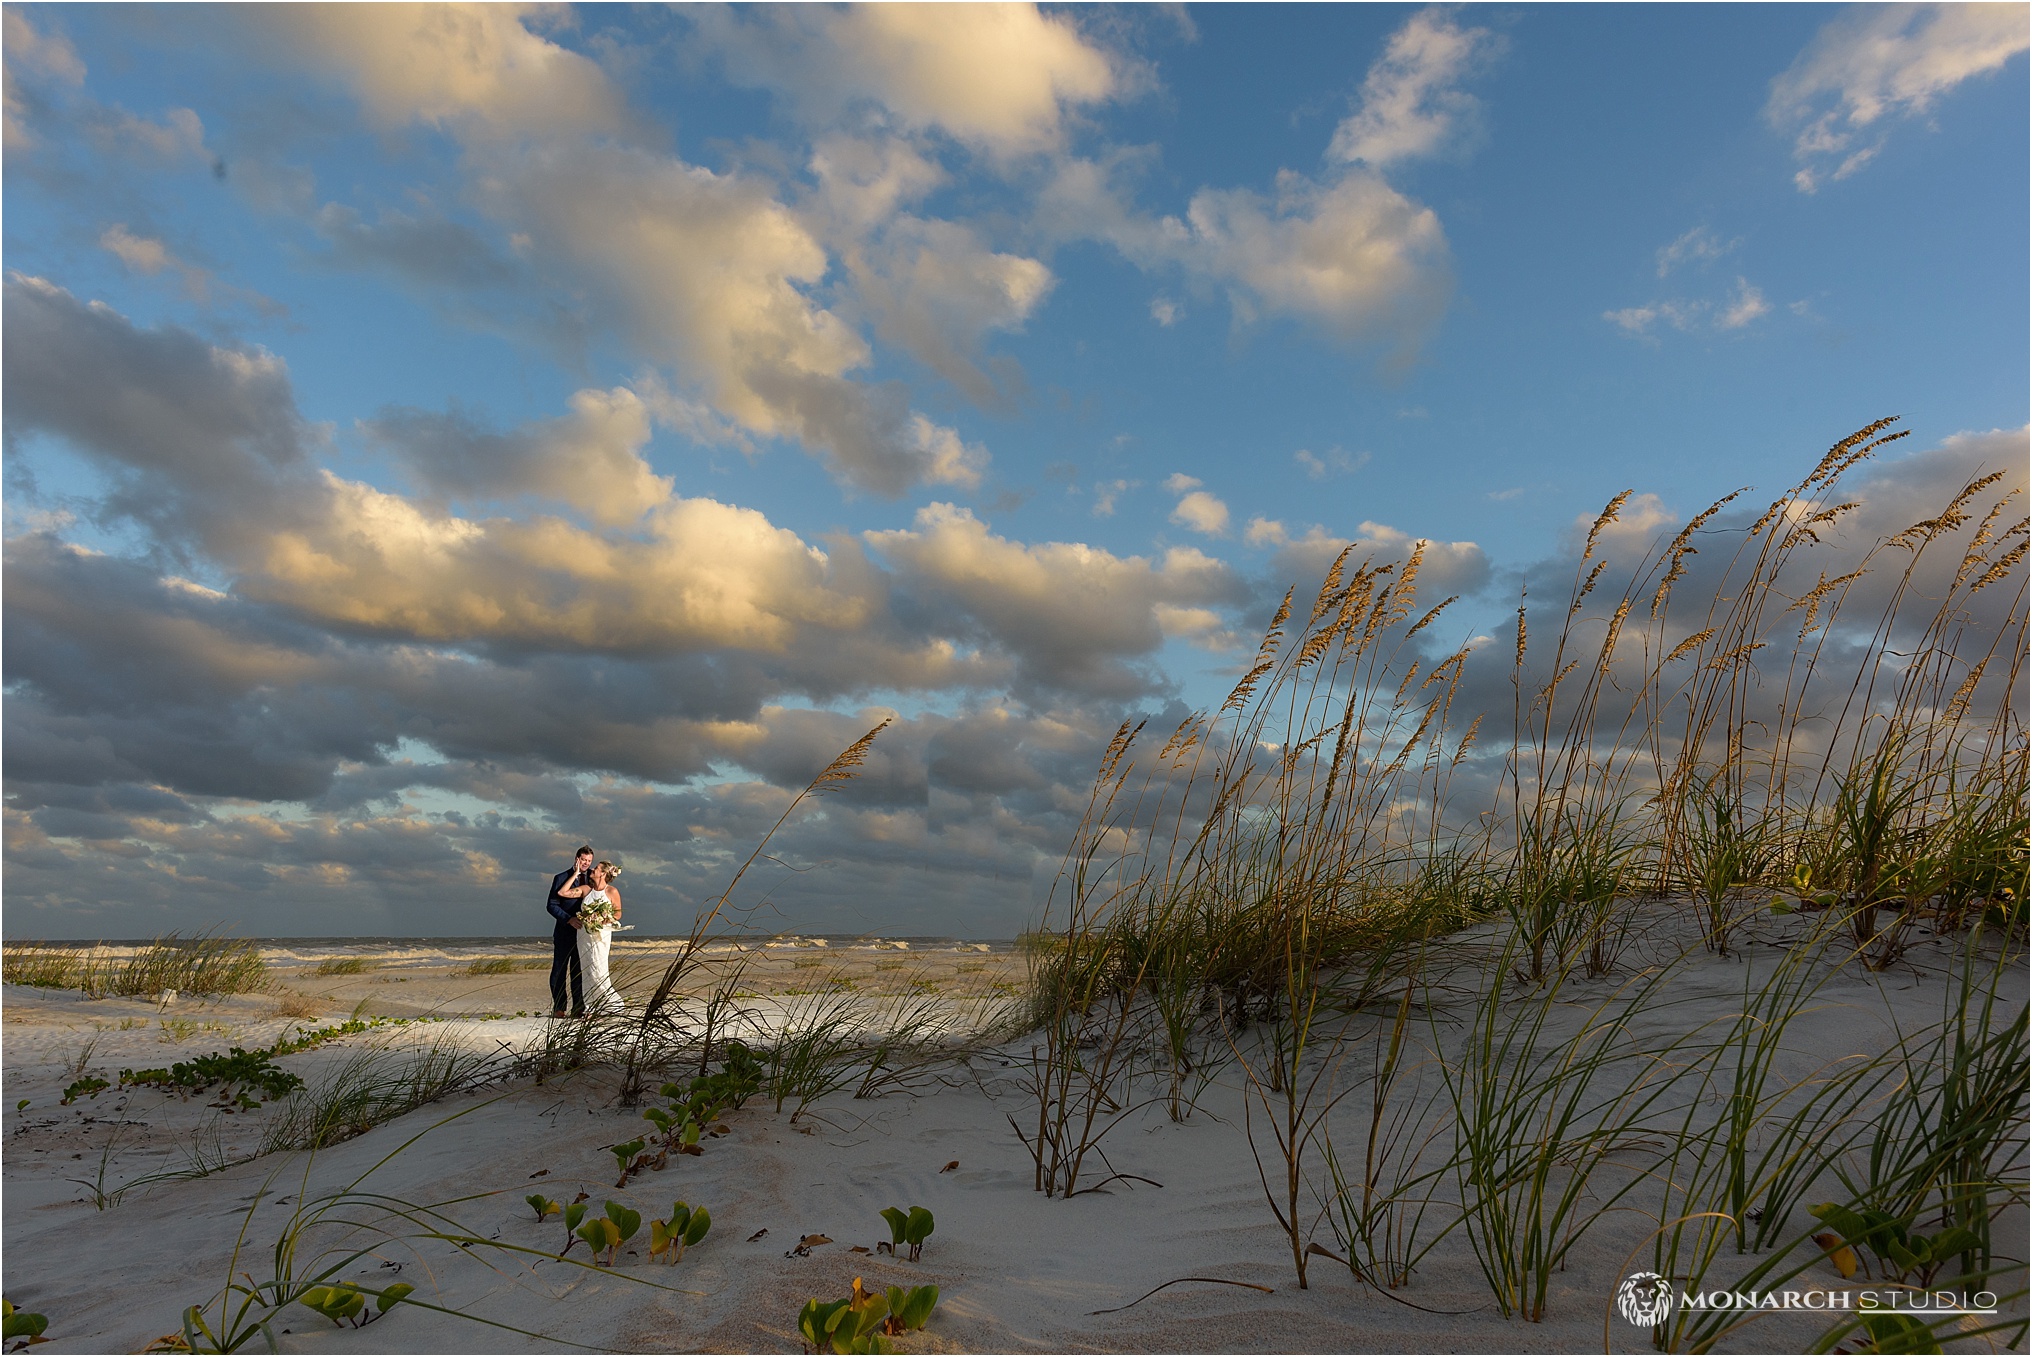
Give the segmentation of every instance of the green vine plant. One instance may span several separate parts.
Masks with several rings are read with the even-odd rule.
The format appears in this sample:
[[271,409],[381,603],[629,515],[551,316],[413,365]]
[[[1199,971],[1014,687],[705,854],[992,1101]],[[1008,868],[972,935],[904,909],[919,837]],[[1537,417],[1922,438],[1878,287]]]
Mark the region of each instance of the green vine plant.
[[[618,1163],[619,1176],[615,1184],[615,1188],[625,1188],[631,1173],[662,1166],[661,1161],[662,1156],[650,1156],[641,1154],[647,1145],[645,1139],[638,1138],[608,1147]],[[639,1163],[636,1156],[641,1156]]]
[[651,1221],[651,1256],[672,1265],[680,1261],[686,1249],[701,1243],[711,1228],[710,1214],[705,1207],[691,1208],[679,1200],[674,1205],[669,1219]]
[[0,1341],[8,1342],[21,1341],[9,1351],[20,1352],[34,1345],[52,1341],[44,1335],[48,1320],[43,1314],[19,1311],[11,1302],[0,1298]]
[[376,1302],[373,1312],[366,1311],[367,1291],[353,1284],[342,1283],[336,1285],[310,1288],[299,1297],[299,1303],[331,1320],[335,1326],[361,1328],[384,1315],[414,1290],[411,1284],[398,1283],[373,1293]]
[[884,1293],[867,1292],[860,1277],[855,1278],[850,1296],[832,1302],[808,1301],[798,1316],[798,1328],[806,1353],[852,1354],[894,1352],[888,1338],[924,1328],[938,1302],[939,1292],[936,1286],[905,1287],[889,1286]]
[[[563,1206],[539,1196],[527,1199],[539,1223],[554,1214],[563,1216],[570,1244],[584,1238],[596,1256],[590,1263],[477,1234],[448,1213],[452,1208],[498,1195],[492,1192],[421,1205],[364,1188],[366,1180],[431,1132],[492,1105],[494,1098],[442,1119],[400,1143],[344,1187],[318,1196],[307,1192],[313,1159],[305,1160],[299,1204],[279,1229],[266,1278],[249,1269],[250,1236],[260,1202],[269,1198],[268,1181],[249,1206],[229,1260],[227,1283],[212,1301],[185,1308],[179,1328],[150,1344],[150,1352],[235,1353],[261,1346],[277,1351],[275,1324],[291,1307],[301,1305],[343,1326],[374,1322],[401,1304],[455,1317],[547,1343],[583,1349],[586,1345],[491,1318],[466,1309],[420,1299],[407,1284],[366,1288],[342,1279],[364,1259],[380,1257],[393,1246],[417,1251],[445,1246],[498,1272],[495,1259],[553,1261],[592,1272],[602,1249],[610,1266],[616,1248],[640,1229],[640,1215],[616,1203],[606,1203],[606,1215],[587,1223],[584,1201]],[[338,1227],[350,1232],[346,1243],[311,1250],[312,1232]],[[682,1290],[624,1271],[607,1275],[661,1291],[678,1293]],[[367,1300],[374,1301],[374,1314],[366,1314]]]
[[575,1234],[586,1241],[596,1258],[603,1247],[606,1253],[604,1266],[612,1267],[619,1247],[638,1232],[641,1222],[640,1213],[611,1200],[604,1203],[604,1215],[587,1220],[576,1229]]
[[926,1208],[913,1206],[906,1212],[898,1208],[885,1208],[880,1213],[890,1227],[891,1240],[877,1243],[877,1251],[896,1255],[902,1246],[908,1245],[910,1261],[919,1261],[924,1241],[932,1234],[935,1227],[933,1214]]

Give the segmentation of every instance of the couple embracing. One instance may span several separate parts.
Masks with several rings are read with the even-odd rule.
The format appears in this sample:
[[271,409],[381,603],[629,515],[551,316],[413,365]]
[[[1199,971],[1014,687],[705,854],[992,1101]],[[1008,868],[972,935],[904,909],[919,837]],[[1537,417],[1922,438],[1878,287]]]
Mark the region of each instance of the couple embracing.
[[554,1018],[566,1017],[567,980],[571,1004],[568,1016],[584,1017],[589,1008],[595,1012],[619,1012],[623,1003],[608,974],[611,936],[621,917],[621,894],[612,883],[621,869],[609,861],[594,862],[594,850],[584,845],[577,852],[572,867],[554,876],[545,907],[556,921],[553,931],[554,956],[549,978]]

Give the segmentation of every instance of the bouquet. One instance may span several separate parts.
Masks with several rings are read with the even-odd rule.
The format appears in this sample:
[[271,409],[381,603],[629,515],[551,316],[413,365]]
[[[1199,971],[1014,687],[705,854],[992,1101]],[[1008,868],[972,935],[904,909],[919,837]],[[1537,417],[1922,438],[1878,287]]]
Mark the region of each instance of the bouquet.
[[578,914],[583,926],[589,929],[612,929],[618,922],[620,917],[619,910],[604,893],[596,891],[588,894],[582,901]]

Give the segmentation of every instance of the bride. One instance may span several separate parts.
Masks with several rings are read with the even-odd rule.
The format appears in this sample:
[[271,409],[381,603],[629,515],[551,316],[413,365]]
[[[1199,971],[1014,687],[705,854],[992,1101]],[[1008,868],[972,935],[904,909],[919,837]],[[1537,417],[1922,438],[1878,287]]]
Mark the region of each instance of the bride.
[[612,983],[609,972],[609,958],[612,934],[621,917],[621,894],[611,883],[622,869],[603,859],[593,869],[590,888],[580,899],[579,917],[583,920],[577,943],[585,989],[586,1008],[589,1013],[618,1012],[624,1005]]

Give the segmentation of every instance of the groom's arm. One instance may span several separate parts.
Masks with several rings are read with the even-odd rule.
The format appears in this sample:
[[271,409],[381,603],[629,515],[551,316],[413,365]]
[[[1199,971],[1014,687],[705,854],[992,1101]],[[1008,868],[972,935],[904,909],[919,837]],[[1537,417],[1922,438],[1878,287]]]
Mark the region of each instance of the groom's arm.
[[560,922],[571,923],[575,918],[577,910],[577,902],[561,896],[560,892],[577,873],[569,871],[558,874],[554,877],[546,903],[547,912]]

